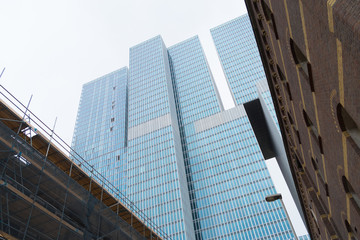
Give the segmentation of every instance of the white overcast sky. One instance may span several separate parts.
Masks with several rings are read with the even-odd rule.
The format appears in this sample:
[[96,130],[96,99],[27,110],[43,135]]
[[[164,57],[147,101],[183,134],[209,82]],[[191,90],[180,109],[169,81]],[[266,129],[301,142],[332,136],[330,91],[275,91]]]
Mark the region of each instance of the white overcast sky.
[[[48,125],[52,127],[56,117],[58,117],[55,132],[69,144],[71,143],[82,86],[85,83],[124,66],[128,66],[129,48],[148,39],[160,34],[168,47],[198,34],[203,47],[224,103],[226,109],[233,106],[209,30],[221,24],[246,13],[246,8],[243,0],[121,0],[63,0],[59,1],[43,0],[0,0],[0,71],[6,67],[0,83],[26,105],[33,94],[30,110],[34,113]],[[298,234],[305,234],[304,229],[297,220]],[[290,207],[290,213],[295,209]]]
[[[240,0],[174,0],[64,0],[60,1],[42,0],[13,0],[9,1],[0,0],[0,72],[5,66],[6,68],[0,83],[24,103],[28,102],[32,93],[34,95],[29,108],[48,125],[53,126],[54,119],[58,117],[55,132],[64,139],[67,143],[71,142],[82,85],[87,82],[124,66],[128,66],[129,48],[148,39],[160,34],[163,38],[166,46],[170,46],[193,36],[198,35],[203,46],[216,81],[225,81],[209,30],[247,12],[244,2]],[[232,107],[232,101],[226,92],[225,106]],[[219,86],[221,92],[227,85],[223,83]]]

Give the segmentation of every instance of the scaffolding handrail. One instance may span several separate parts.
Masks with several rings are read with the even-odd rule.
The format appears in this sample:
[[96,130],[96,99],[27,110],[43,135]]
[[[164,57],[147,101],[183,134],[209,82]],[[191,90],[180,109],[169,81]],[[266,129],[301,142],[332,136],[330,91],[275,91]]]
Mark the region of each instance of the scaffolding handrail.
[[158,234],[165,239],[170,239],[170,237],[158,226],[140,209],[129,199],[116,187],[106,178],[102,175],[70,146],[49,127],[29,109],[3,86],[0,83],[0,87],[6,92],[2,92],[0,88],[0,93],[7,101],[10,105],[15,107],[22,114],[30,119],[31,114],[31,124],[25,120],[25,117],[22,122],[26,124],[30,127],[36,132],[40,130],[41,134],[52,140],[55,146],[67,154],[71,161],[76,164],[74,160],[78,161],[80,163],[80,167],[88,174],[90,178],[94,179],[100,183],[99,185],[106,189],[108,192],[110,189],[114,190],[108,193],[112,195],[126,205],[124,207],[130,208],[131,212],[138,216],[145,226],[149,227],[154,230],[156,234]]

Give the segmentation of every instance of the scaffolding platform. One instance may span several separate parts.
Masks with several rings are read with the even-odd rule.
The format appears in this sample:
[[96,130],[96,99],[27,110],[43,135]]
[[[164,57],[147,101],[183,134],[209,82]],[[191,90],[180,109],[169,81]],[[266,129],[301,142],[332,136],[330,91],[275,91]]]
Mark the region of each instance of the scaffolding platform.
[[[170,239],[167,235],[148,218],[128,199],[77,154],[48,127],[4,88],[0,84],[0,235],[0,239]],[[81,163],[81,167],[73,161]]]

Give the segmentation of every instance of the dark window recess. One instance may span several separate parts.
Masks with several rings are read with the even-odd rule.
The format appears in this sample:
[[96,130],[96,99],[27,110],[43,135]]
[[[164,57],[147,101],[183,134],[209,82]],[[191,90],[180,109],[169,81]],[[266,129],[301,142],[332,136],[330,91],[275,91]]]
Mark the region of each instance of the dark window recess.
[[285,83],[287,91],[290,101],[292,101],[292,95],[290,89],[289,83],[287,82]]
[[110,131],[113,131],[113,127],[110,127]]
[[350,199],[356,210],[357,210],[358,214],[360,214],[360,199],[359,195],[355,192],[352,186],[348,180],[345,176],[342,176],[342,181],[344,189],[347,194],[351,194],[351,199]]
[[325,180],[323,176],[323,175],[320,170],[317,163],[318,162],[316,158],[316,162],[311,156],[311,159],[312,165],[315,171],[318,176],[321,183],[324,187],[325,188],[326,196],[329,196],[328,188],[328,184],[326,182],[325,184]]
[[311,157],[312,164],[315,171],[318,171],[318,166],[314,159],[312,158]]
[[275,34],[276,39],[279,39],[277,30],[275,22],[274,16],[271,10],[268,6],[264,1],[265,0],[261,0],[261,4],[263,9],[266,21],[267,21],[274,32]]
[[306,125],[310,130],[311,135],[316,139],[320,149],[320,151],[322,154],[324,153],[323,150],[322,138],[321,137],[319,134],[318,130],[312,122],[309,117],[305,111],[304,109],[303,111],[303,115]]
[[353,232],[352,231],[351,224],[350,226],[349,222],[345,219],[344,223],[346,228],[349,233]]
[[326,196],[329,196],[329,190],[328,185],[326,182],[325,185]]
[[320,150],[320,153],[324,154],[323,147],[322,139],[320,135],[318,138],[318,142]]
[[349,223],[347,219],[344,220],[345,227],[350,236],[350,239],[353,240],[358,240],[358,238],[354,235],[357,234],[357,228],[355,227],[353,228],[350,223]]
[[340,104],[338,104],[337,107],[337,115],[340,127],[343,132],[345,132],[345,131],[349,134],[351,138],[356,144],[359,149],[360,147],[360,131],[356,123],[353,119],[348,113],[344,107]]
[[277,64],[277,69],[279,76],[280,80],[282,81],[286,81],[285,75],[283,73],[278,65]]
[[266,123],[265,116],[262,110],[262,108],[259,99],[258,99],[251,101],[244,104],[244,107],[248,116],[249,120],[254,131],[255,135],[265,159],[268,159],[276,156],[275,155],[274,145],[272,141],[269,129]]
[[116,86],[114,86],[113,89],[114,91],[116,88]]
[[304,75],[308,81],[310,85],[311,91],[314,92],[314,87],[312,75],[311,65],[304,54],[303,53],[293,40],[294,39],[290,39],[290,43],[291,51],[293,58],[297,66],[299,66],[299,69],[303,76]]
[[299,144],[301,144],[301,140],[299,131],[297,130],[295,130],[298,140]]
[[300,172],[304,172],[304,170],[300,161],[297,155],[298,154],[294,154],[294,158],[296,162],[296,165],[299,171]]
[[313,123],[312,122],[305,111],[304,109],[303,112],[303,116],[307,127],[309,127],[313,126]]
[[271,10],[265,2],[264,0],[261,0],[261,4],[263,9],[266,21],[270,21],[271,20],[271,16],[272,12]]
[[120,155],[117,155],[117,159],[119,162],[120,159]]
[[115,118],[111,118],[111,122],[114,122]]
[[345,227],[347,231],[350,234],[351,238],[349,239],[354,240],[358,240],[358,238],[353,235],[356,233],[357,233],[357,229],[356,226],[354,230],[353,228],[350,224],[346,218],[344,221]]
[[319,134],[317,129],[314,125],[312,121],[311,121],[309,117],[305,111],[304,109],[303,111],[303,115],[306,125],[306,126],[310,128],[312,134],[317,138],[319,137]]

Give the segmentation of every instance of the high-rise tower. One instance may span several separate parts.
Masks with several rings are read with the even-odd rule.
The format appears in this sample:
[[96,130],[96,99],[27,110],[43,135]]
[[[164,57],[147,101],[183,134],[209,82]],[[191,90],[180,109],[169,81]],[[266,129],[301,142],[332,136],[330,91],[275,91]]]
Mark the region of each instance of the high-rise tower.
[[[269,159],[275,157],[283,174],[298,209],[303,209],[300,202],[283,145],[279,125],[269,89],[258,49],[257,49],[251,23],[248,15],[244,15],[211,29],[211,32],[224,73],[228,84],[233,94],[232,95],[237,105],[242,104],[248,107],[248,115],[251,110],[252,122],[252,126],[255,132],[260,146],[265,159]],[[305,217],[300,210],[303,221],[305,222]],[[262,112],[263,118],[257,115]]]
[[121,191],[125,192],[127,162],[124,152],[127,145],[127,87],[128,69],[125,67],[120,69],[83,85],[82,91],[74,133],[72,145],[74,150],[111,182]]
[[[294,236],[283,208],[280,202],[266,203],[265,196],[277,193],[265,163],[264,148],[260,146],[257,133],[253,128],[253,115],[249,115],[248,106],[242,104],[258,98],[256,85],[257,79],[248,78],[251,91],[235,108],[224,110],[205,56],[198,37],[194,37],[167,48],[159,35],[135,46],[130,49],[130,61],[124,105],[127,109],[124,122],[125,130],[124,158],[127,168],[118,174],[126,177],[126,195],[149,217],[174,239],[290,239]],[[91,92],[87,92],[82,98],[79,109],[78,119],[88,119],[93,110],[81,112],[82,105],[93,105],[83,100],[93,98]],[[80,120],[76,126],[76,138],[83,131],[89,131],[88,128],[78,131]],[[110,98],[103,97],[103,104],[109,104]],[[112,115],[106,115],[108,119],[102,121],[111,121]],[[88,149],[86,141],[82,147]],[[113,162],[117,161],[116,157],[109,160]],[[241,66],[233,66],[241,71]],[[246,77],[242,80],[246,86]],[[112,139],[108,138],[108,145]],[[235,83],[236,79],[230,80]]]

